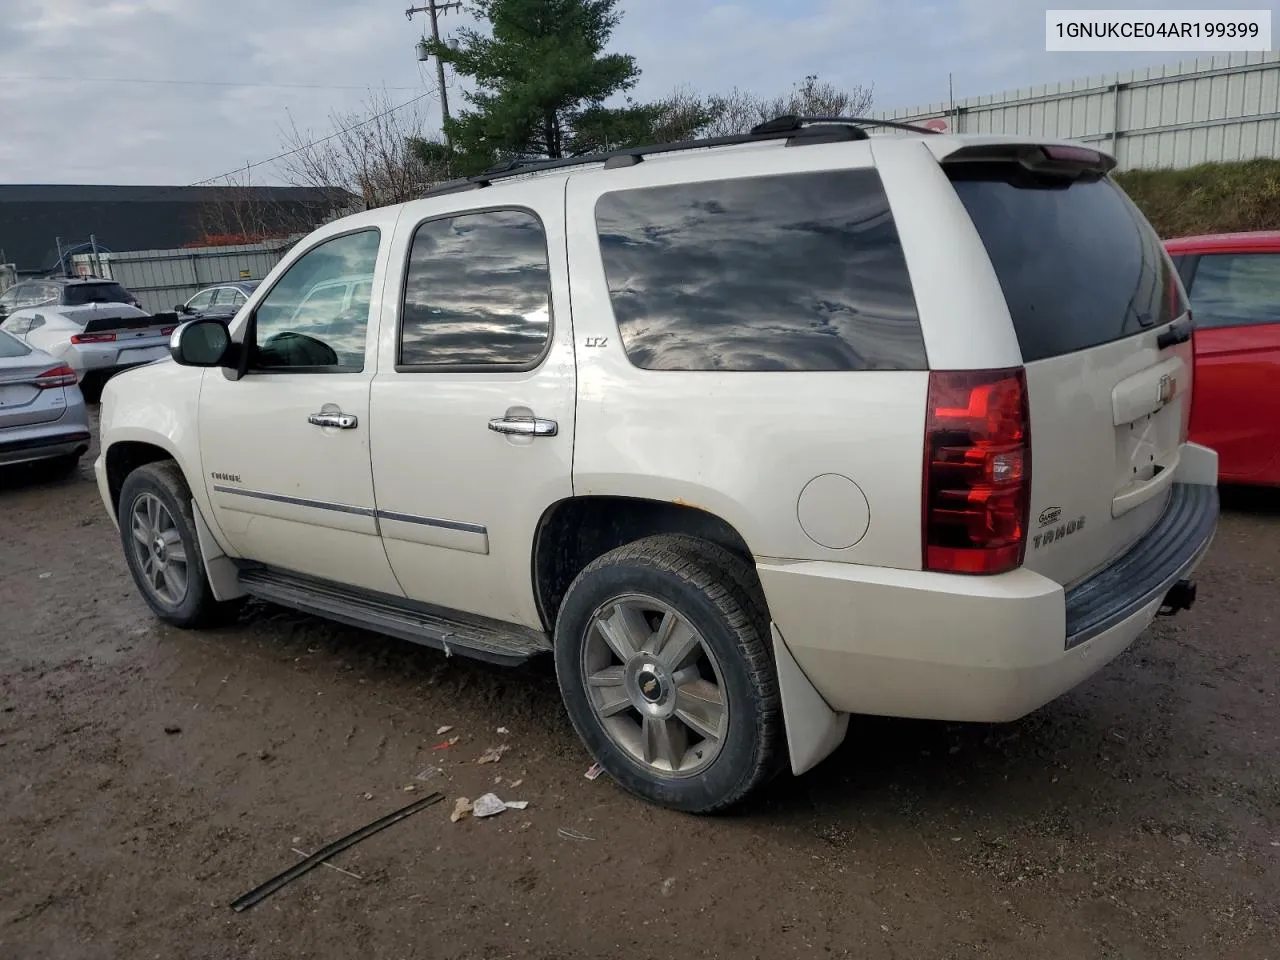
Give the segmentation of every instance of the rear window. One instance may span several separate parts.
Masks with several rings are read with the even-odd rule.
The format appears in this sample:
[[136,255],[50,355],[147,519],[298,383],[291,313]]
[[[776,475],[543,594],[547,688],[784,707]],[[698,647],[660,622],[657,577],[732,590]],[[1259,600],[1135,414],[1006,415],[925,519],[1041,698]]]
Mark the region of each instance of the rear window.
[[607,193],[597,202],[596,219],[606,279],[623,346],[633,365],[650,370],[719,371],[825,371],[926,369],[927,363],[909,275],[884,188],[875,170],[855,169],[688,183]]
[[27,356],[31,352],[27,347],[15,338],[0,330],[0,359],[5,359]]
[[64,291],[64,301],[65,305],[77,306],[92,303],[129,303],[133,298],[119,283],[69,284]]
[[1003,164],[956,164],[948,173],[986,248],[1008,304],[1024,361],[1032,362],[1116,341],[1173,321],[1186,310],[1169,261],[1156,234],[1125,194],[1109,179],[1077,182],[1068,186],[1028,177]]

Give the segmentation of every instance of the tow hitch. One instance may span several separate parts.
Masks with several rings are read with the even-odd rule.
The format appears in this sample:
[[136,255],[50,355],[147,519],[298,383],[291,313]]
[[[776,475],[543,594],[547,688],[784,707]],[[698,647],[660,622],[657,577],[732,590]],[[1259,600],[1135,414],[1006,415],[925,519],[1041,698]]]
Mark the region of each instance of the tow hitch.
[[1196,599],[1196,583],[1184,579],[1175,583],[1166,594],[1157,615],[1166,616],[1171,616],[1183,610],[1190,609]]

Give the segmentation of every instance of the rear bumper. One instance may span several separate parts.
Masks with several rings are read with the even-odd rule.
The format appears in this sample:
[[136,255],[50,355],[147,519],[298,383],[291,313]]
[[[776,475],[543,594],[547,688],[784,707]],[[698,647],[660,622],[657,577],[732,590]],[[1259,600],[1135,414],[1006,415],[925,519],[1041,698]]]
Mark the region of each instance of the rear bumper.
[[757,566],[773,619],[799,667],[835,711],[943,720],[997,722],[1020,718],[1077,685],[1123,651],[1154,619],[1170,586],[1193,572],[1211,543],[1218,517],[1217,487],[1176,484],[1163,518],[1124,557],[1068,593],[1057,583],[1026,569],[989,577],[971,577],[826,562],[760,562]]
[[1209,548],[1219,520],[1219,495],[1216,487],[1190,484],[1174,484],[1165,510],[1153,528],[1126,553],[1105,569],[1067,591],[1065,595],[1067,650],[1086,642],[1138,613],[1153,601],[1161,600]]
[[88,429],[82,426],[71,427],[62,425],[48,428],[27,428],[23,437],[7,439],[0,433],[0,465],[11,465],[76,454],[83,455],[89,449],[91,438]]
[[133,343],[123,349],[114,344],[86,344],[76,345],[67,350],[63,358],[77,373],[82,379],[85,374],[108,374],[153,362],[168,356],[168,338]]

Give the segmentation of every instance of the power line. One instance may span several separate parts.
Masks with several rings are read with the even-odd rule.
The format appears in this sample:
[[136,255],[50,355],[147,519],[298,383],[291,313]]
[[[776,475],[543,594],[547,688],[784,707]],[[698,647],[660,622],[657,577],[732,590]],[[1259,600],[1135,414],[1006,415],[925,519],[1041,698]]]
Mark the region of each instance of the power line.
[[289,150],[270,158],[238,167],[226,173],[196,181],[187,186],[198,186],[211,184],[219,180],[223,180],[236,174],[275,162],[336,138],[344,134],[373,122],[434,95],[432,92],[427,92],[360,121],[326,136]]
[[[242,88],[321,90],[367,90],[370,86],[311,83],[283,83],[157,78],[89,77],[46,75],[9,75],[0,77],[0,82],[20,82],[24,81],[43,82],[102,83],[196,86]],[[394,86],[381,89],[404,91],[416,89],[416,87]]]

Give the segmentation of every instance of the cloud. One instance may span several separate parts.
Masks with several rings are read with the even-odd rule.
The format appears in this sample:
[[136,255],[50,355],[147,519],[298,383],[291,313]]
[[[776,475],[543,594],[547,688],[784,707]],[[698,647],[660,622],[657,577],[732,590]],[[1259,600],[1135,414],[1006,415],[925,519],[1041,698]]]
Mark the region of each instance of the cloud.
[[[330,113],[360,111],[370,88],[407,88],[387,92],[394,103],[427,92],[425,122],[438,125],[434,71],[417,61],[412,47],[425,25],[422,15],[407,23],[398,5],[325,0],[5,0],[0,27],[0,115],[5,118],[0,147],[0,179],[10,182],[186,183],[212,176],[280,152],[282,126],[328,133]],[[1044,48],[1044,6],[1021,0],[756,0],[623,0],[624,15],[612,47],[635,55],[644,73],[634,95],[650,99],[685,83],[706,93],[738,86],[764,94],[780,94],[811,72],[840,85],[874,84],[877,108],[910,107],[946,100],[950,72],[957,98],[1175,61],[1174,54],[1047,54]],[[27,77],[133,77],[348,86],[354,90],[85,83],[70,79],[22,80]],[[1123,0],[1116,8],[1168,6],[1168,0]],[[452,12],[441,20],[446,31],[471,20]],[[266,168],[254,172],[255,183],[279,180]]]

